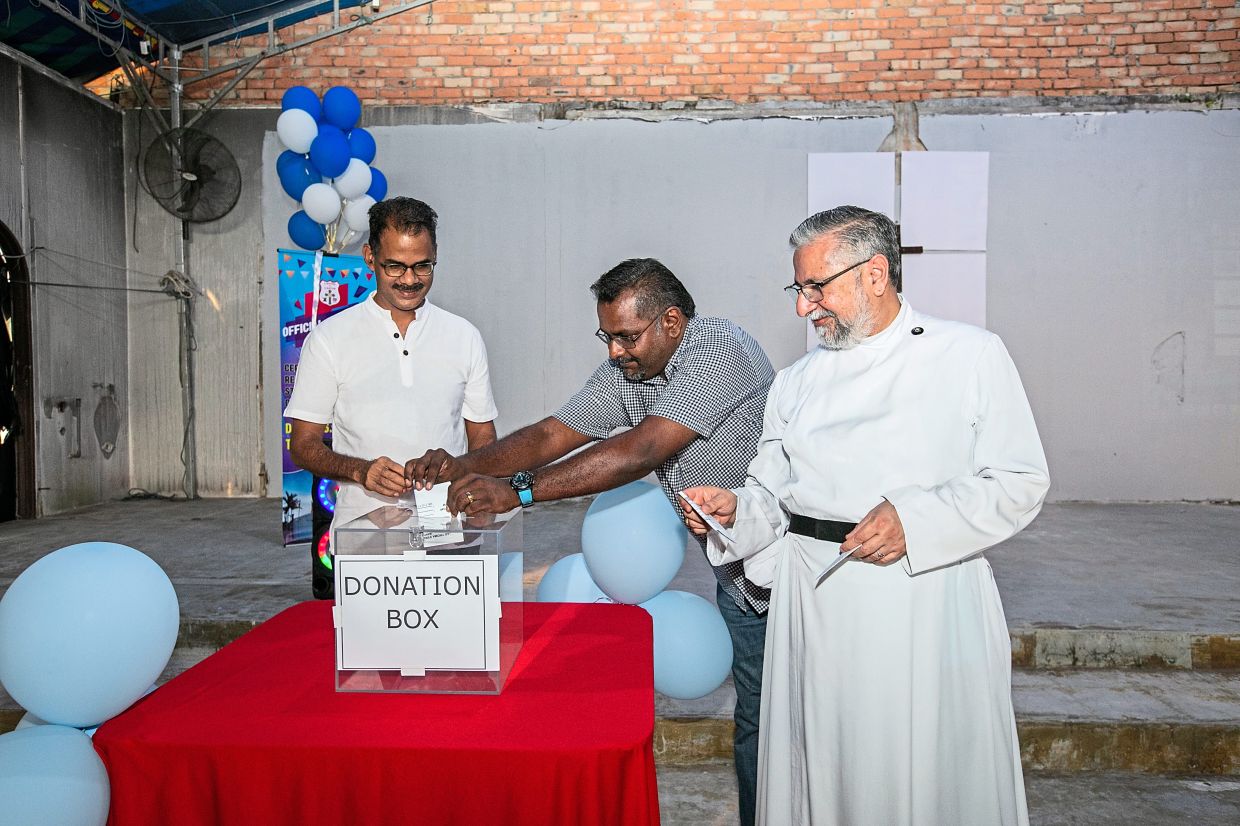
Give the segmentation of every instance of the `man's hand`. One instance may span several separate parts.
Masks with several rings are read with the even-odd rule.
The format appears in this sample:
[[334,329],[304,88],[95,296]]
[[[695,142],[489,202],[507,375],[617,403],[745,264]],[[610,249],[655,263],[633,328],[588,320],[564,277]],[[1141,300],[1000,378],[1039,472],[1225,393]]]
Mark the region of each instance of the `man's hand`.
[[381,456],[366,463],[362,472],[355,481],[364,486],[366,490],[388,496],[399,497],[410,491],[412,487],[406,479],[403,467],[386,456]]
[[[731,527],[734,523],[737,506],[737,497],[732,491],[712,486],[699,486],[685,489],[682,493],[725,527]],[[678,501],[685,523],[689,530],[696,535],[703,536],[709,531],[704,521],[683,501]]]
[[885,566],[894,563],[906,555],[905,536],[903,526],[895,507],[885,500],[869,512],[845,538],[840,551],[849,553],[857,560]]
[[433,449],[426,452],[422,457],[408,461],[404,468],[404,475],[414,490],[427,490],[439,482],[450,482],[459,479],[465,472],[461,462],[443,449]]
[[449,488],[447,498],[447,506],[451,514],[461,513],[470,516],[486,513],[504,513],[521,504],[517,493],[506,480],[472,473],[465,475],[453,482]]

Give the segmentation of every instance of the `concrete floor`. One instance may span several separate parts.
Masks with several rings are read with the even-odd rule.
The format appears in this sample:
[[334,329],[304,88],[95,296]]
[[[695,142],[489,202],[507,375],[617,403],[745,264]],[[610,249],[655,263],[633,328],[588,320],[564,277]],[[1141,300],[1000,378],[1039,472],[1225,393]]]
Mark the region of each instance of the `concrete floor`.
[[[1213,778],[1174,778],[1135,774],[1099,773],[1066,776],[1034,775],[1025,777],[1031,826],[1172,826],[1183,824],[1197,826],[1234,826],[1240,822],[1240,780]],[[659,770],[660,801],[663,826],[729,826],[737,821],[734,794],[735,785],[731,764],[721,763],[690,767],[666,767]]]
[[[989,552],[1011,628],[1082,628],[1240,635],[1240,506],[1182,504],[1134,505],[1059,504],[1047,506],[1029,530]],[[34,560],[57,548],[83,541],[114,541],[135,547],[155,559],[175,582],[185,626],[233,620],[258,622],[309,596],[309,547],[280,545],[280,510],[278,501],[233,499],[186,502],[142,500],[111,503],[56,517],[0,525],[0,592]],[[1026,778],[1033,824],[1240,824],[1240,782],[1233,777],[1185,778],[1140,774],[1078,773],[1066,776],[1032,773]],[[1204,722],[1240,725],[1240,701],[1234,672],[1074,672],[1066,684],[1052,671],[1019,671],[1014,685],[1018,716],[1052,714],[1064,701],[1091,717],[1159,719],[1167,708],[1174,719],[1198,693]],[[735,823],[734,781],[730,762],[720,761],[701,765],[660,765],[660,794],[665,824]],[[577,551],[587,500],[542,504],[525,513],[525,592],[533,600],[539,578],[556,559]],[[731,686],[727,684],[706,698],[686,703],[655,697],[659,717],[727,718],[732,706]],[[669,587],[713,598],[714,578],[692,540],[681,569]],[[1105,682],[1111,695],[1134,694],[1139,707],[1115,706],[1085,693],[1093,682]],[[179,648],[169,672],[180,671],[210,651]]]

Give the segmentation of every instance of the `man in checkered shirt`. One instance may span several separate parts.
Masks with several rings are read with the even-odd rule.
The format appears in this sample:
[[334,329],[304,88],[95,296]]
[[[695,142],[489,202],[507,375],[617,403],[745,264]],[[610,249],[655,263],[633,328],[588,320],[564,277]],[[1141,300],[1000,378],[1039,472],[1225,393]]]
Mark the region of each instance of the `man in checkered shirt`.
[[[694,301],[679,280],[656,259],[630,259],[610,270],[592,285],[600,326],[595,335],[607,344],[609,357],[558,412],[479,450],[455,458],[438,449],[406,464],[406,476],[418,489],[449,480],[448,506],[454,513],[502,513],[522,504],[598,493],[638,479],[653,471],[678,514],[677,491],[702,484],[728,488],[743,486],[761,432],[765,400],[775,372],[753,337],[729,320],[696,316]],[[717,602],[735,643],[733,673],[737,693],[735,751],[742,823],[753,823],[761,672],[769,591],[746,580],[742,563],[713,567],[717,580]],[[563,458],[593,441],[592,447]]]

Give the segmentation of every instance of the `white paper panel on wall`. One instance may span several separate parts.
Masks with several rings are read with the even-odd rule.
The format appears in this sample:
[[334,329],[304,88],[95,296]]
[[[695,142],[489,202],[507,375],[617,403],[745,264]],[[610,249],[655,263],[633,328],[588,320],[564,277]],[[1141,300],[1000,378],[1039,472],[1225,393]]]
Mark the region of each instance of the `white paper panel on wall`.
[[808,155],[808,216],[841,205],[855,205],[892,216],[895,211],[895,155],[889,152],[879,153],[850,152],[846,153],[814,153]]
[[904,246],[922,246],[928,250],[986,250],[989,152],[938,152],[903,152],[901,171],[901,241]]

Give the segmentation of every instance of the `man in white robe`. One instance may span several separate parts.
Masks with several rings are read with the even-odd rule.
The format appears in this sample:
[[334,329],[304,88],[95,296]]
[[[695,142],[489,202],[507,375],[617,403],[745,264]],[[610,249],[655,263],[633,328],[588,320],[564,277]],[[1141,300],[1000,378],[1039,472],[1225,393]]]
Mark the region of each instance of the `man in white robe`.
[[[840,207],[808,218],[792,235],[797,312],[813,321],[823,344],[777,375],[766,404],[763,434],[745,487],[732,491],[699,486],[685,493],[732,531],[732,542],[710,530],[708,554],[714,564],[743,558],[748,578],[772,589],[760,722],[758,823],[854,826],[1016,826],[1028,820],[1010,686],[1010,640],[998,592],[982,551],[1014,535],[1036,517],[1048,489],[1048,471],[1036,427],[1015,366],[999,338],[985,330],[920,314],[898,295],[900,254],[897,230],[888,217],[855,207]],[[843,552],[851,558],[820,581],[820,573]],[[685,520],[698,535],[708,528],[690,512]]]

